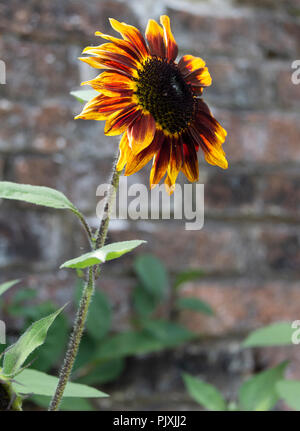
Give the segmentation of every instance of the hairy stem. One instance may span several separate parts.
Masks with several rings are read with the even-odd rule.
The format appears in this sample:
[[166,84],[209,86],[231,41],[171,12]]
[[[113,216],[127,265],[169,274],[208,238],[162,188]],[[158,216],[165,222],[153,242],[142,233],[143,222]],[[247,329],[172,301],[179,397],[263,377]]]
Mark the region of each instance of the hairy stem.
[[83,291],[73,328],[64,362],[59,377],[59,382],[49,407],[49,411],[54,411],[58,410],[65,388],[67,384],[77,355],[87,316],[88,310],[94,291],[94,272],[91,266],[88,271],[88,280]]
[[[52,399],[48,411],[54,411],[58,410],[67,384],[69,380],[78,352],[86,321],[89,307],[91,302],[95,287],[95,279],[99,274],[99,268],[95,267],[90,267],[88,270],[88,279],[84,288],[75,320],[67,351],[61,371],[60,370],[59,381],[55,393]],[[83,217],[79,217],[88,235],[92,249],[101,247],[104,245],[107,235],[111,210],[116,194],[119,182],[120,173],[116,169],[116,161],[113,166],[111,181],[111,186],[107,196],[103,217],[99,228],[97,232],[95,244],[93,243],[91,230]]]
[[112,206],[113,205],[116,194],[118,188],[121,171],[117,171],[116,166],[117,162],[115,160],[113,167],[112,173],[111,182],[110,181],[111,186],[107,196],[105,205],[104,212],[101,223],[96,236],[96,249],[100,248],[104,246],[107,234]]

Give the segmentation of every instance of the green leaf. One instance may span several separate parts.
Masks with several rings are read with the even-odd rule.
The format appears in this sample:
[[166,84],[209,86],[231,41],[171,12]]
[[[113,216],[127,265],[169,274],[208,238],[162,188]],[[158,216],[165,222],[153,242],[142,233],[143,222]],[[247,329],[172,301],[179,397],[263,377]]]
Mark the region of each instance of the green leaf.
[[251,333],[242,344],[245,347],[259,347],[272,346],[289,345],[293,344],[292,341],[292,335],[294,330],[289,322],[278,322],[259,329]]
[[85,268],[102,263],[114,259],[118,258],[124,254],[130,252],[135,248],[146,242],[142,240],[133,240],[131,241],[127,241],[114,243],[110,244],[91,252],[82,255],[77,258],[68,261],[62,264],[60,268]]
[[158,300],[146,290],[140,286],[138,286],[134,289],[133,294],[133,305],[136,312],[143,318],[149,316],[155,309],[158,304]]
[[149,294],[159,299],[163,298],[168,287],[168,278],[166,270],[162,263],[155,256],[146,254],[138,257],[135,261],[134,266],[135,271],[143,287],[147,290]]
[[287,405],[296,410],[300,410],[300,381],[283,380],[278,382],[277,381],[276,388],[277,392],[280,398],[281,398],[285,401]]
[[[63,411],[92,411],[94,410],[91,404],[88,400],[81,398],[63,398],[62,402],[60,404],[60,410]],[[43,407],[47,409],[50,403],[51,399],[51,397],[44,396],[40,395],[35,395],[37,396],[32,396],[30,399],[36,404],[41,407]]]
[[166,346],[173,346],[190,340],[196,336],[193,333],[181,325],[169,321],[161,320],[153,320],[151,321],[146,321],[144,324],[144,329],[148,332],[153,336],[159,340]]
[[100,95],[100,93],[95,90],[91,89],[89,90],[82,90],[74,91],[70,92],[71,95],[75,97],[78,101],[83,102],[87,102],[94,98],[95,97]]
[[[33,355],[32,359],[34,360],[34,368],[40,371],[47,372],[52,368],[59,364],[59,362],[62,358],[64,352],[68,341],[69,329],[68,321],[64,315],[60,313],[57,317],[49,329],[47,336],[43,345],[38,348],[32,355]],[[31,358],[30,356],[29,362]]]
[[198,378],[191,376],[190,374],[184,373],[183,378],[185,385],[190,396],[198,403],[204,407],[208,410],[215,411],[223,411],[227,409],[225,401],[221,393],[212,385],[205,382]]
[[[51,376],[39,371],[31,369],[25,369],[15,378],[15,382],[13,383],[13,387],[16,392],[20,394],[28,394],[43,395],[52,396],[54,393],[58,382],[58,378]],[[108,395],[94,388],[89,387],[85,385],[74,383],[68,383],[64,392],[64,397],[94,398],[103,397],[107,397]]]
[[247,380],[240,388],[239,395],[240,409],[250,411],[266,411],[273,408],[279,399],[276,389],[276,384],[283,379],[284,372],[288,362],[284,362],[273,368],[262,372]]
[[77,379],[79,383],[83,383],[89,385],[95,385],[107,383],[113,381],[119,377],[123,371],[125,366],[124,359],[120,358],[116,358],[108,361],[103,362],[98,365],[94,366],[93,367],[92,363],[88,374],[84,376]]
[[145,331],[146,332],[128,331],[113,336],[102,342],[93,359],[94,360],[105,360],[124,357],[132,355],[140,354],[144,354],[160,350],[164,348],[164,345],[158,340]]
[[174,287],[177,288],[181,285],[186,282],[195,280],[201,278],[205,275],[205,272],[203,270],[197,269],[189,269],[185,271],[184,271],[179,274],[178,275],[175,281]]
[[54,189],[46,187],[36,186],[25,184],[21,184],[10,182],[0,181],[0,198],[15,200],[21,201],[43,206],[59,209],[68,209],[78,214],[79,213],[75,206],[70,202],[64,194]]
[[25,361],[32,352],[38,347],[44,343],[49,328],[57,316],[63,309],[63,307],[46,317],[43,318],[38,321],[33,323],[19,339],[17,342],[7,349],[4,355],[3,366],[3,372],[5,375],[12,376],[16,375],[21,368]]
[[106,335],[109,330],[111,326],[111,321],[112,317],[111,306],[106,295],[100,291],[96,291],[93,297],[93,300],[89,312],[86,325],[87,331],[94,339],[98,341],[102,339]]
[[75,363],[73,368],[74,372],[83,367],[88,366],[91,361],[92,356],[94,355],[96,350],[99,345],[99,343],[93,339],[87,332],[84,337],[81,340],[78,354],[76,358]]
[[[157,351],[176,346],[192,338],[193,335],[184,328],[173,327],[166,331],[166,327],[164,332],[156,327],[156,332],[154,336],[154,327],[152,326],[150,331],[150,327],[141,331],[129,331],[121,333],[104,340],[92,360],[105,360],[124,357],[132,355],[144,354]],[[169,338],[167,340],[167,334],[169,334]]]
[[10,288],[17,284],[20,280],[18,279],[14,280],[12,280],[4,283],[0,285],[0,296]]
[[214,313],[212,309],[209,304],[203,301],[193,297],[181,297],[183,298],[179,298],[176,302],[176,307],[180,310],[189,310],[206,314],[207,315],[213,315]]

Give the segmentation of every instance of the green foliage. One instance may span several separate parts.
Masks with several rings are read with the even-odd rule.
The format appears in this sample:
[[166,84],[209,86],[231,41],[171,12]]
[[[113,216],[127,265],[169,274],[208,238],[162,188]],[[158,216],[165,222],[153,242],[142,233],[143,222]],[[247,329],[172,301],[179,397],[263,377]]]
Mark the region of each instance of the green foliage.
[[150,320],[145,322],[143,326],[145,331],[158,340],[166,347],[170,346],[171,347],[188,341],[195,337],[195,335],[184,327],[183,326],[173,322],[164,320]]
[[189,281],[198,280],[196,279],[202,278],[205,274],[203,270],[199,269],[189,269],[185,271],[183,271],[177,275],[174,285],[174,288],[178,288],[183,284]]
[[17,284],[20,280],[11,280],[13,281],[9,281],[4,283],[0,285],[0,296],[4,293],[10,288]]
[[214,313],[210,305],[203,301],[193,297],[182,297],[177,300],[176,305],[179,310],[188,310],[202,313],[208,315],[213,315]]
[[[73,373],[73,380],[77,383],[88,385],[97,385],[110,382],[118,378],[124,370],[126,357],[133,355],[145,354],[174,347],[189,341],[195,337],[194,333],[188,330],[182,325],[170,319],[158,319],[156,316],[160,307],[168,309],[166,301],[170,302],[170,294],[175,296],[173,302],[178,310],[185,307],[177,307],[176,290],[169,290],[170,282],[169,276],[164,266],[158,259],[151,255],[144,255],[136,258],[134,268],[137,278],[137,283],[132,292],[133,313],[132,318],[132,328],[128,331],[116,333],[112,329],[112,309],[108,296],[102,291],[96,290],[88,314],[85,334],[81,342]],[[38,347],[26,357],[28,362],[33,361],[30,371],[52,373],[61,358],[66,346],[68,335],[71,329],[70,324],[62,313],[57,315],[48,329],[47,336],[44,340],[44,344]],[[17,291],[10,302],[5,304],[5,313],[23,318],[23,326],[28,329],[44,316],[52,313],[57,309],[56,304],[50,301],[38,303],[35,290],[23,288]],[[97,261],[90,261],[95,258],[90,253],[73,260],[72,267],[89,265],[116,258],[140,245],[144,241],[127,241],[122,243],[111,244],[102,248],[100,259],[98,254]],[[35,392],[31,399],[42,407],[47,407],[50,398],[45,392],[41,396],[43,388],[36,386],[38,379],[35,380],[30,393]],[[83,280],[79,280],[74,293],[75,301],[78,305],[84,283]],[[82,397],[75,402],[79,409],[89,410],[93,407]],[[62,409],[69,410],[76,409],[67,394],[63,402]],[[197,311],[207,314],[207,308],[198,302]],[[47,390],[49,382],[48,378],[42,378]],[[26,377],[24,370],[16,377]],[[52,386],[54,377],[50,376]]]
[[[98,365],[91,367],[91,371],[89,371],[86,375],[82,377],[78,377],[77,382],[84,383],[88,385],[92,385],[103,384],[114,380],[118,378],[123,371],[125,366],[125,361],[121,358],[117,358],[109,361],[104,361]],[[99,362],[95,362],[96,364]]]
[[89,312],[87,321],[86,328],[90,336],[96,341],[100,341],[109,331],[111,327],[112,313],[111,306],[107,297],[104,293],[100,291],[96,291],[94,295],[92,305]]
[[300,409],[300,381],[283,380],[276,382],[276,389],[278,394],[287,404],[288,405],[294,409],[299,411]]
[[[74,398],[63,398],[63,399],[60,405],[60,410],[65,411],[90,411],[94,410],[92,405],[91,404],[87,399],[80,398],[76,398],[72,397]],[[34,403],[41,407],[45,409],[47,409],[50,403],[51,399],[51,397],[36,395],[37,396],[32,396],[31,399]]]
[[145,318],[149,317],[155,310],[160,301],[157,297],[151,294],[145,289],[143,285],[137,285],[133,291],[133,305],[135,310],[138,315],[138,317]]
[[18,341],[7,349],[4,354],[3,365],[3,374],[7,376],[15,376],[20,370],[22,366],[30,354],[38,347],[44,343],[49,328],[57,316],[63,309],[63,307],[46,317],[34,322],[18,340]]
[[218,411],[227,410],[266,411],[271,410],[276,404],[280,398],[280,394],[278,391],[278,383],[282,381],[287,362],[284,362],[273,368],[262,372],[255,375],[249,379],[240,387],[238,396],[239,400],[239,404],[233,403],[229,403],[227,407],[225,401],[221,394],[214,386],[203,381],[188,374],[183,374],[183,379],[188,392],[193,399],[208,410],[214,410]]
[[198,403],[204,407],[208,410],[215,411],[223,411],[227,409],[225,401],[221,393],[212,385],[205,382],[198,378],[193,377],[188,373],[183,374],[183,379],[187,390],[190,396]]
[[276,390],[276,384],[283,379],[284,372],[288,362],[283,362],[277,366],[268,370],[262,372],[247,380],[241,387],[239,393],[240,410],[263,411],[272,409],[280,398]]
[[144,288],[151,296],[160,300],[165,296],[168,285],[168,276],[165,268],[161,262],[155,256],[151,255],[143,255],[138,257],[135,261],[134,266],[135,271],[139,280],[141,284]]
[[82,269],[108,261],[114,259],[118,258],[124,254],[129,252],[143,243],[147,241],[139,240],[133,240],[131,241],[127,241],[114,243],[110,244],[91,252],[82,255],[66,262],[61,265],[61,268],[77,268]]
[[[20,394],[28,394],[52,396],[54,393],[58,382],[58,378],[51,376],[39,371],[31,369],[25,369],[16,377],[13,383],[13,387],[15,391]],[[94,388],[88,387],[88,386],[76,383],[68,383],[65,390],[64,395],[66,397],[95,398],[103,397],[107,397],[108,395]]]
[[43,206],[59,209],[68,209],[76,213],[78,212],[75,206],[68,200],[64,194],[56,190],[47,187],[35,186],[25,184],[21,184],[10,182],[0,181],[0,198],[15,200],[21,201]]
[[292,336],[293,330],[290,322],[278,322],[259,329],[251,333],[246,339],[243,343],[243,347],[260,347],[273,346],[288,345],[292,344]]

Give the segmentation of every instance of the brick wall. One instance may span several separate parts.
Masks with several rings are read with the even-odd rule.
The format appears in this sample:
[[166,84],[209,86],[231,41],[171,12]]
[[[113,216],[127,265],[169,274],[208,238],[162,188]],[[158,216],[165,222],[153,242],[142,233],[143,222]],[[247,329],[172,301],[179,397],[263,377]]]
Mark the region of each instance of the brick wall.
[[[7,84],[0,86],[0,179],[55,187],[67,194],[70,199],[95,222],[96,187],[107,180],[118,142],[114,137],[104,138],[102,123],[72,120],[82,106],[69,95],[70,91],[78,88],[80,82],[96,74],[76,59],[85,45],[100,43],[93,35],[96,29],[111,33],[107,19],[111,16],[143,28],[148,17],[156,18],[164,11],[171,17],[173,30],[181,52],[202,56],[206,60],[213,78],[213,85],[205,91],[205,98],[229,133],[225,146],[230,168],[226,171],[205,164],[200,156],[200,180],[205,183],[205,226],[200,232],[185,232],[182,221],[130,222],[126,231],[116,223],[112,224],[109,240],[144,238],[148,240],[147,246],[137,252],[150,251],[162,259],[174,276],[181,269],[202,267],[206,275],[200,282],[188,284],[182,289],[183,295],[195,295],[209,302],[217,312],[214,318],[183,314],[182,320],[212,341],[183,349],[170,356],[154,356],[158,375],[155,385],[149,385],[144,401],[134,407],[149,406],[153,408],[161,406],[166,387],[176,398],[164,403],[165,407],[183,406],[183,401],[178,402],[178,390],[183,398],[177,365],[182,360],[192,363],[191,369],[223,387],[226,393],[231,393],[245,373],[267,366],[286,356],[291,359],[290,374],[300,379],[299,348],[250,352],[241,351],[238,343],[248,331],[274,321],[300,319],[300,211],[300,145],[300,87],[291,83],[291,61],[300,58],[300,0],[191,0],[131,1],[27,0],[0,1],[0,58],[7,63]],[[62,303],[70,297],[74,280],[69,272],[56,270],[63,261],[80,253],[87,244],[73,215],[2,202],[0,206],[0,281],[21,276],[25,285],[37,287],[41,300],[51,297]],[[110,294],[116,310],[114,326],[121,329],[126,327],[130,312],[129,294],[134,283],[126,266],[132,264],[132,255],[123,259],[122,264],[106,264],[101,285]],[[143,385],[147,387],[144,375],[149,363],[147,359],[137,360]],[[136,380],[124,386],[124,394],[142,390]],[[148,173],[146,169],[129,180],[148,184]],[[126,394],[121,402],[116,395],[114,407],[133,406]],[[167,371],[163,365],[166,360],[171,364]]]

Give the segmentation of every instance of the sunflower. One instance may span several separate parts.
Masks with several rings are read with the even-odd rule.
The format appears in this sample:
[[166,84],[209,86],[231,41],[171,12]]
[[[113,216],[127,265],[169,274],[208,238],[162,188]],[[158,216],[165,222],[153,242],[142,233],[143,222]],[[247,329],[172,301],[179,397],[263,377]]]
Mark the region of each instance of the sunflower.
[[181,170],[190,182],[198,181],[199,173],[197,151],[201,148],[208,163],[226,169],[228,165],[222,146],[225,140],[226,132],[211,113],[207,105],[202,99],[203,88],[211,85],[212,80],[204,61],[200,58],[185,54],[177,63],[178,47],[171,31],[169,16],[160,16],[161,27],[155,20],[149,20],[145,34],[147,43],[138,29],[133,26],[110,19],[111,27],[122,35],[123,39],[104,34],[98,31],[94,33],[109,42],[98,46],[88,46],[82,52],[91,56],[79,58],[91,66],[105,71],[93,79],[82,83],[91,86],[100,93],[85,105],[81,113],[76,118],[106,121],[104,132],[107,135],[122,135],[119,148],[118,171],[125,169],[125,175],[131,175],[137,172],[153,159],[150,177],[150,187],[157,185],[166,174],[165,181],[166,189],[169,194],[173,193],[178,174]]

